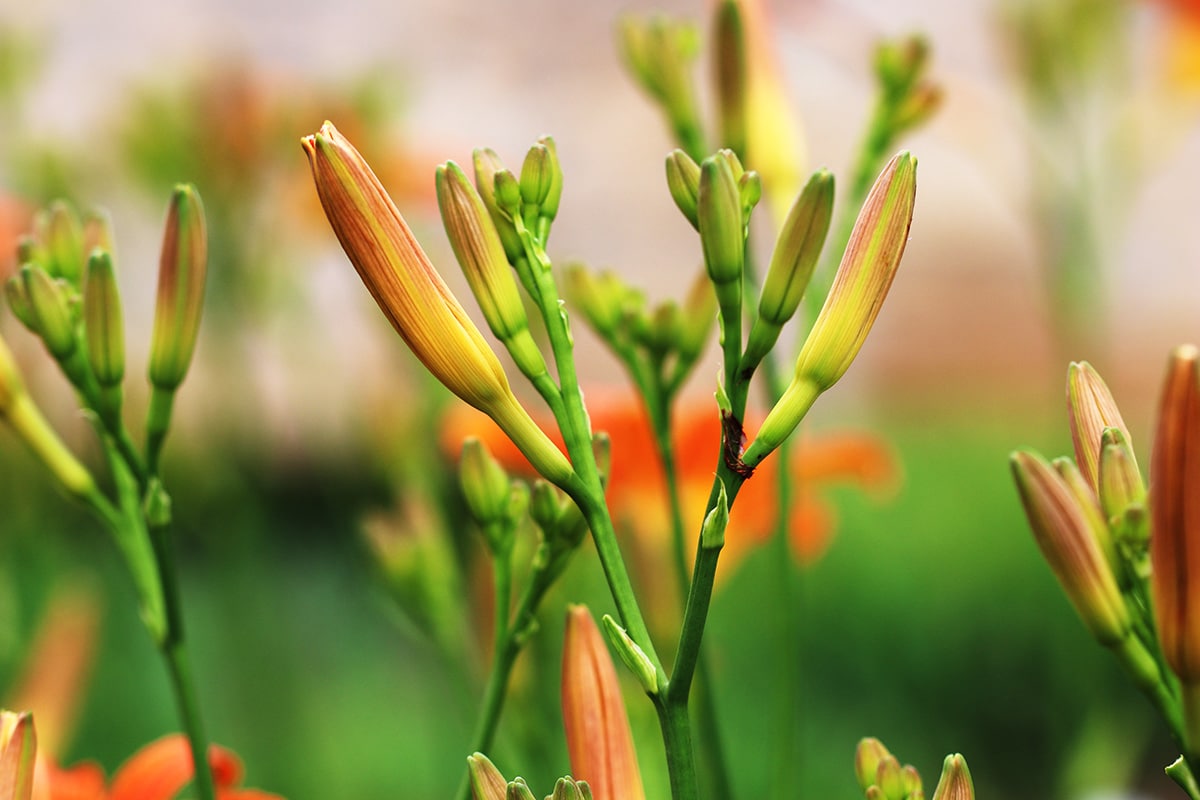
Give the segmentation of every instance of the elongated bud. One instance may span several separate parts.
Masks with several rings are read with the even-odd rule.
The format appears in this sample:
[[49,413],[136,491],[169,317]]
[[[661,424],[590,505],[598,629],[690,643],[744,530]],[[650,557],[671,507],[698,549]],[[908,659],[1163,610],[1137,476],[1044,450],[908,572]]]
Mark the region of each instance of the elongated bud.
[[494,174],[494,191],[495,201],[501,212],[509,218],[514,219],[520,216],[521,210],[521,191],[520,184],[516,176],[506,169],[501,169]]
[[523,246],[510,217],[502,212],[496,201],[495,192],[496,173],[505,169],[497,154],[490,149],[476,149],[473,154],[473,167],[476,187],[482,200],[490,215],[499,235],[509,262],[514,264],[524,256]]
[[319,196],[330,224],[357,272],[398,334],[434,376],[462,400],[491,416],[543,476],[560,485],[573,474],[568,460],[540,429],[516,399],[498,359],[424,253],[388,195],[363,158],[328,121],[317,134],[303,138]]
[[1070,458],[1060,457],[1054,459],[1051,464],[1075,497],[1077,508],[1085,519],[1088,529],[1104,554],[1113,575],[1117,577],[1118,584],[1122,583],[1123,564],[1096,495],[1074,462]]
[[529,149],[523,162],[520,177],[520,187],[522,204],[538,207],[549,197],[555,182],[554,171],[555,165],[548,148],[539,142]]
[[150,382],[157,388],[166,391],[173,391],[181,384],[188,371],[196,344],[203,306],[207,267],[207,241],[205,217],[200,197],[193,185],[182,184],[175,187],[168,210],[159,269],[156,306],[148,372]]
[[699,51],[699,34],[694,25],[656,17],[645,20],[626,17],[619,23],[618,34],[622,54],[632,75],[645,91],[662,106],[677,142],[693,157],[698,158],[704,149],[695,90],[691,78],[691,64]]
[[941,775],[933,796],[933,800],[974,800],[974,792],[973,783],[965,759],[960,754],[953,754],[946,757]]
[[632,737],[615,670],[602,637],[586,607],[570,606],[568,613],[564,642],[562,699],[564,722],[572,772],[577,779],[587,781],[596,800],[644,800],[645,796]]
[[83,247],[83,227],[79,216],[69,204],[63,201],[56,201],[49,207],[44,234],[44,240],[48,257],[46,268],[52,277],[63,279],[75,287],[79,286],[86,256]]
[[582,781],[578,782],[569,777],[562,777],[556,782],[553,794],[551,795],[550,800],[592,800],[592,796],[588,784]]
[[37,266],[25,265],[20,273],[38,331],[47,349],[56,360],[62,362],[73,354],[78,343],[75,324],[67,294],[67,285],[53,278],[44,270]]
[[533,379],[547,372],[543,357],[529,331],[527,317],[501,239],[482,199],[460,168],[451,161],[436,169],[436,190],[443,223],[453,250],[492,332],[506,345],[522,373]]
[[855,757],[855,773],[861,789],[865,792],[868,788],[874,785],[879,766],[882,760],[891,754],[881,741],[872,737],[861,739],[856,748]]
[[507,785],[506,800],[537,800],[526,783],[523,778],[518,777]]
[[698,231],[699,227],[697,211],[700,176],[700,166],[682,150],[676,149],[669,154],[666,160],[666,172],[668,189],[677,207],[694,228]]
[[1131,507],[1144,505],[1146,490],[1137,466],[1136,460],[1123,431],[1117,427],[1104,428],[1101,440],[1101,447],[1099,463],[1099,497],[1103,513],[1110,523],[1124,515]]
[[508,782],[494,765],[484,754],[477,752],[467,758],[470,777],[472,795],[475,800],[505,800]]
[[469,514],[481,527],[502,521],[505,517],[511,496],[510,479],[504,469],[478,438],[470,437],[463,444],[459,470],[460,484]]
[[725,538],[725,533],[729,520],[729,506],[724,483],[720,483],[716,505],[707,514],[702,524],[700,540],[702,549],[718,549],[724,546]]
[[0,711],[0,796],[8,800],[30,800],[32,795],[36,758],[37,741],[32,715],[28,712],[19,713],[8,711]]
[[834,179],[830,172],[822,170],[812,176],[792,207],[780,231],[762,289],[756,318],[748,340],[744,362],[757,364],[774,345],[781,329],[793,316],[807,288],[823,247],[832,216],[834,193]]
[[89,259],[85,282],[83,304],[84,327],[90,365],[97,380],[102,387],[111,387],[120,384],[124,377],[125,359],[124,330],[120,296],[110,255],[105,251],[98,249],[93,251]]
[[829,294],[797,359],[796,378],[813,382],[825,391],[839,380],[857,355],[879,312],[894,278],[907,242],[912,219],[916,188],[916,159],[907,152],[892,158],[875,183],[860,212]]
[[658,676],[653,664],[643,650],[630,638],[628,634],[611,616],[606,614],[602,618],[602,625],[609,642],[625,664],[635,676],[648,695],[658,694]]
[[1044,556],[1085,624],[1103,645],[1117,645],[1127,636],[1130,628],[1130,618],[1104,551],[1097,539],[1098,533],[1093,519],[1083,508],[1076,494],[1054,468],[1033,452],[1016,452],[1011,457],[1012,472],[1035,539]]
[[1097,371],[1087,361],[1071,363],[1068,369],[1067,394],[1067,409],[1077,465],[1090,486],[1097,491],[1099,487],[1099,463],[1102,433],[1105,429],[1111,427],[1119,429],[1124,435],[1126,442],[1130,441],[1129,433],[1109,389]]
[[[1189,685],[1200,683],[1200,570],[1200,367],[1200,351],[1190,345],[1177,348],[1172,354],[1162,394],[1151,468],[1151,537],[1150,542],[1153,605],[1163,656],[1182,683]],[[1191,748],[1200,746],[1199,741],[1188,741]]]
[[39,334],[36,316],[30,299],[25,287],[24,277],[19,273],[10,277],[5,284],[5,296],[10,308],[14,315],[25,327],[36,335]]
[[717,6],[714,25],[715,55],[715,83],[721,144],[745,158],[747,129],[746,106],[748,87],[746,43],[741,10],[736,0],[721,0]]
[[560,205],[563,187],[563,175],[557,151],[556,143],[552,137],[547,135],[538,138],[538,144],[544,146],[548,154],[548,167],[550,171],[551,179],[550,186],[540,203],[540,216],[549,221],[553,220],[556,216]]
[[745,239],[745,231],[741,200],[736,178],[728,160],[719,156],[706,158],[701,167],[697,210],[699,231],[707,271],[716,288],[719,303],[723,314],[729,309],[740,308]]
[[880,788],[886,797],[900,800],[907,796],[905,776],[901,764],[895,756],[889,754],[881,759],[877,766],[874,785]]

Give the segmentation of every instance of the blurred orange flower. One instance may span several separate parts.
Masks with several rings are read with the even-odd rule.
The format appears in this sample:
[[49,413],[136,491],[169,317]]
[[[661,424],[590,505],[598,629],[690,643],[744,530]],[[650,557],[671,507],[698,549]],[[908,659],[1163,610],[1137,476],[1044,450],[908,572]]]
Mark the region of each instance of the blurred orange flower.
[[[899,469],[891,450],[880,438],[856,431],[799,436],[789,466],[796,492],[789,516],[789,534],[793,552],[802,565],[815,562],[828,548],[835,525],[835,512],[821,497],[821,490],[836,483],[851,483],[883,497],[893,492],[899,480]],[[649,423],[641,405],[627,401],[605,402],[588,395],[593,430],[608,432],[612,443],[612,467],[607,493],[615,524],[634,532],[639,540],[660,537],[665,544],[670,526],[665,481]],[[692,403],[677,407],[673,437],[686,530],[698,531],[715,470],[720,443],[720,422],[712,403]],[[768,539],[777,519],[776,480],[779,458],[768,458],[742,488],[732,510],[723,557],[730,566],[750,548]],[[457,454],[466,435],[479,437],[509,471],[533,474],[519,452],[485,416],[457,404],[446,418],[441,437],[447,452]]]
[[[190,746],[186,738],[180,734],[172,734],[159,739],[142,748],[120,767],[114,775],[110,786],[106,787],[102,768],[87,761],[64,770],[47,762],[40,763],[34,789],[34,800],[171,800],[190,782],[193,774]],[[244,771],[240,759],[228,750],[212,744],[208,753],[219,800],[283,800],[279,796],[257,790],[237,788],[242,779]]]
[[1160,4],[1165,7],[1169,15],[1167,31],[1167,46],[1165,50],[1167,77],[1176,87],[1193,96],[1200,95],[1200,0],[1159,0]]

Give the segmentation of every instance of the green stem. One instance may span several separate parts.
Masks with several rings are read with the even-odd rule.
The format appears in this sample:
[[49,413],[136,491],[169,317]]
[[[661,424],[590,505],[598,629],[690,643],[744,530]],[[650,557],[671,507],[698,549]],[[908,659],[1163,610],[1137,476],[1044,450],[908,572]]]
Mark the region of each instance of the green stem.
[[673,800],[699,800],[699,789],[696,777],[696,770],[686,698],[680,700],[669,697],[656,703],[667,756],[667,763]]

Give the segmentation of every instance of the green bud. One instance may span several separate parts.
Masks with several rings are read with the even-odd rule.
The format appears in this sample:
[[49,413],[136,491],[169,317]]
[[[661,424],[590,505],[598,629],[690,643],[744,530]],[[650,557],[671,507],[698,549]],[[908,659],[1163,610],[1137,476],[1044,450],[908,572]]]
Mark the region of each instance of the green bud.
[[173,392],[182,382],[189,368],[196,342],[203,305],[207,265],[207,242],[204,210],[199,195],[193,185],[176,185],[169,207],[159,268],[157,296],[148,373],[150,382],[158,389]]
[[496,201],[495,195],[496,173],[504,169],[503,165],[496,153],[490,149],[476,149],[473,154],[473,164],[476,187],[482,200],[490,215],[502,242],[507,257],[510,263],[515,263],[524,256],[523,246],[509,215],[502,212]]
[[483,200],[459,167],[451,161],[436,169],[436,190],[443,224],[455,255],[490,328],[499,340],[505,344],[521,372],[533,380],[547,373],[544,359],[529,330],[527,318],[502,241]]
[[518,777],[513,781],[508,784],[506,796],[507,800],[537,800],[534,796],[524,780]]
[[740,306],[745,239],[741,201],[737,181],[727,160],[718,156],[706,158],[701,167],[697,212],[699,230],[706,268],[716,288],[719,304],[723,313],[729,313],[727,309],[737,310]]
[[98,248],[110,254],[115,254],[115,245],[110,214],[101,209],[95,209],[85,213],[83,220],[83,253],[89,257]]
[[51,355],[59,362],[63,362],[73,354],[77,345],[77,338],[73,316],[68,297],[66,284],[54,279],[42,268],[26,264],[21,270],[20,274],[38,332]]
[[590,800],[591,797],[590,792],[585,782],[577,782],[569,777],[563,777],[558,779],[555,785],[554,791],[548,800]]
[[10,308],[19,321],[28,329],[35,334],[39,334],[36,316],[29,297],[25,289],[25,283],[22,275],[18,274],[9,278],[5,285],[5,295]]
[[1060,457],[1052,460],[1051,464],[1074,495],[1079,512],[1083,515],[1094,539],[1103,552],[1113,574],[1119,578],[1123,575],[1124,566],[1100,506],[1096,493],[1088,484],[1077,465],[1070,458]]
[[521,187],[516,177],[509,170],[501,169],[494,173],[494,191],[495,201],[500,211],[510,219],[514,220],[520,217],[521,211]]
[[720,549],[724,545],[725,533],[729,520],[729,505],[724,483],[720,483],[717,503],[706,516],[702,524],[700,539],[701,547],[705,549]]
[[974,800],[974,792],[973,783],[965,759],[960,754],[953,754],[946,757],[941,775],[933,796],[933,800]]
[[756,365],[774,345],[781,329],[793,316],[809,284],[824,244],[832,216],[834,196],[834,179],[830,172],[823,169],[812,176],[793,205],[780,231],[771,259],[761,293],[757,317],[752,326],[743,363]]
[[700,166],[682,150],[676,149],[669,154],[666,160],[666,173],[668,189],[677,207],[694,228],[699,230],[697,210],[700,176]]
[[881,759],[876,769],[875,785],[882,790],[884,795],[893,800],[902,800],[906,795],[903,771],[899,762],[895,757],[889,754]]
[[48,257],[47,270],[52,277],[61,278],[78,287],[84,265],[85,257],[82,221],[72,207],[64,201],[56,201],[49,207],[45,230],[45,241]]
[[874,66],[877,78],[886,92],[895,96],[906,94],[924,70],[928,62],[930,48],[927,40],[919,35],[911,35],[895,40],[882,42],[876,49]]
[[744,171],[738,180],[739,196],[741,201],[742,209],[743,225],[748,225],[754,208],[762,197],[762,183],[759,174],[754,171]]
[[32,264],[41,266],[45,268],[49,260],[49,255],[44,245],[36,236],[26,234],[18,237],[16,252],[18,264]]
[[902,789],[905,794],[904,796],[913,800],[924,797],[922,781],[918,771],[912,765],[905,765],[902,769]]
[[677,141],[686,150],[694,156],[703,150],[702,136],[696,93],[691,78],[691,65],[699,51],[699,32],[693,24],[658,17],[639,19],[628,17],[621,20],[618,31],[622,54],[633,77],[663,109]]
[[495,766],[484,754],[477,752],[467,758],[473,800],[505,800],[507,789],[507,781]]
[[561,200],[563,185],[563,175],[560,162],[557,153],[557,148],[553,137],[547,135],[539,138],[537,142],[545,147],[549,156],[549,163],[552,180],[548,191],[540,203],[540,212],[542,217],[549,220],[553,220],[557,214]]
[[746,107],[747,90],[746,39],[740,5],[734,0],[722,0],[717,7],[714,24],[715,54],[715,83],[721,145],[741,154],[745,154],[747,134]]
[[89,259],[84,287],[83,306],[84,328],[89,360],[93,372],[101,387],[111,387],[120,384],[124,377],[125,359],[124,331],[120,296],[110,255],[105,250],[95,249]]
[[647,655],[632,639],[622,627],[609,615],[605,614],[602,618],[602,627],[611,645],[625,664],[638,680],[648,695],[657,695],[659,687],[657,671]]
[[923,81],[911,89],[898,107],[894,109],[891,119],[891,127],[894,134],[898,134],[916,127],[928,120],[943,103],[944,93],[941,87],[931,82]]
[[640,314],[645,299],[640,293],[624,285],[618,276],[609,271],[596,274],[581,265],[575,264],[567,266],[563,287],[564,294],[568,301],[582,312],[587,321],[601,338],[611,342],[626,332],[626,322],[630,317]]
[[1115,427],[1108,427],[1102,432],[1099,462],[1099,497],[1101,508],[1106,519],[1111,521],[1122,516],[1130,507],[1142,505],[1146,499],[1146,489],[1124,431]]
[[534,481],[531,492],[529,507],[530,516],[538,527],[544,532],[550,533],[554,531],[559,523],[562,512],[562,504],[559,492],[554,486],[546,481],[539,479]]
[[891,754],[879,739],[871,737],[861,739],[856,748],[855,757],[855,774],[861,788],[864,792],[875,783],[880,762]]
[[523,162],[520,175],[521,201],[528,206],[539,207],[549,196],[554,184],[554,164],[548,148],[539,142],[529,149]]
[[511,498],[510,480],[508,475],[479,439],[470,436],[463,444],[459,469],[460,486],[470,515],[482,528],[506,519],[508,506]]

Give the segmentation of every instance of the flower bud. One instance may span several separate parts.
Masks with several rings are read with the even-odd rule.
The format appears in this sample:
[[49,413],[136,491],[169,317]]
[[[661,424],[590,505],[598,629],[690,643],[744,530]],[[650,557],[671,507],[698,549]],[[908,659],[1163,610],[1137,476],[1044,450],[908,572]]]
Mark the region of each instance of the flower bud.
[[720,483],[716,505],[708,512],[702,524],[700,538],[700,546],[705,549],[720,549],[725,543],[725,533],[729,520],[729,505],[724,483]]
[[[1177,348],[1172,354],[1162,396],[1151,467],[1151,532],[1150,545],[1153,605],[1163,656],[1183,684],[1200,684],[1200,558],[1200,367],[1200,351],[1190,345]],[[1200,747],[1200,742],[1188,741],[1190,748]]]
[[89,259],[84,287],[83,306],[84,328],[89,360],[93,372],[101,387],[111,387],[120,384],[124,377],[125,359],[124,331],[120,296],[113,269],[112,259],[105,250],[95,249]]
[[540,214],[542,218],[552,221],[557,215],[561,200],[563,185],[563,174],[557,152],[557,146],[552,136],[540,136],[537,143],[544,146],[548,152],[551,181],[549,189],[540,203]]
[[25,287],[25,282],[22,275],[19,273],[10,277],[5,284],[5,294],[10,308],[17,319],[29,330],[36,335],[39,335],[36,316],[30,299]]
[[24,287],[24,294],[28,299],[37,330],[47,349],[57,361],[63,362],[73,354],[78,343],[73,315],[67,293],[67,284],[53,278],[42,268],[26,264],[20,272]]
[[894,278],[907,242],[912,219],[916,187],[916,159],[908,153],[900,153],[892,159],[877,179],[860,212],[829,294],[797,359],[796,379],[812,381],[824,391],[838,381],[857,355],[879,312]]
[[694,25],[658,17],[642,20],[628,17],[621,20],[618,31],[622,54],[633,77],[652,98],[662,106],[677,141],[694,158],[704,150],[696,93],[690,77],[691,65],[699,51],[699,33]]
[[700,176],[700,166],[682,150],[676,149],[669,154],[666,160],[666,172],[668,189],[677,207],[695,229],[699,230],[697,210]]
[[84,216],[82,234],[83,252],[88,259],[97,247],[111,255],[115,254],[115,245],[110,214],[102,209],[89,210]]
[[481,198],[491,217],[502,243],[509,262],[514,264],[525,255],[523,246],[510,217],[501,211],[496,201],[495,194],[496,173],[505,169],[496,153],[490,149],[476,149],[473,154],[473,165],[476,187]]
[[472,795],[474,800],[506,800],[507,782],[499,771],[494,765],[484,754],[477,752],[467,758],[469,770]]
[[460,485],[470,516],[481,526],[487,526],[504,520],[511,497],[511,490],[509,477],[502,466],[491,454],[483,443],[475,437],[470,437],[463,444],[459,470]]
[[648,695],[657,695],[659,687],[657,671],[645,652],[630,638],[628,634],[611,616],[606,614],[602,618],[602,625],[609,642],[625,664],[638,680]]
[[1146,496],[1146,489],[1137,466],[1136,460],[1123,431],[1118,428],[1110,427],[1104,429],[1101,439],[1098,480],[1099,484],[1099,498],[1103,513],[1111,525],[1113,521],[1123,517],[1131,507],[1143,507]]
[[861,789],[865,792],[869,787],[874,785],[878,771],[879,765],[883,759],[892,755],[881,741],[872,737],[861,739],[856,748],[855,757],[855,773]]
[[507,785],[506,800],[537,800],[526,783],[523,778],[518,777]]
[[1108,560],[1098,539],[1099,533],[1093,517],[1086,512],[1077,495],[1058,472],[1037,455],[1029,452],[1016,452],[1011,457],[1012,472],[1035,539],[1044,556],[1085,624],[1103,645],[1117,645],[1127,636],[1131,625],[1130,618]]
[[64,279],[72,285],[78,287],[86,256],[83,247],[83,227],[79,216],[69,204],[63,201],[55,201],[49,208],[44,231],[44,240],[48,258],[46,269],[52,277]]
[[563,649],[562,703],[568,750],[573,774],[577,779],[587,781],[596,800],[644,800],[645,796],[632,737],[616,673],[602,638],[586,606],[569,606]]
[[528,320],[501,239],[482,199],[459,167],[451,161],[436,170],[436,190],[443,223],[453,250],[492,332],[506,345],[522,373],[533,379],[547,373],[544,359],[529,331]]
[[27,712],[0,711],[0,796],[8,800],[29,800],[32,796],[36,759],[37,741],[32,714]]
[[1076,507],[1085,519],[1088,528],[1103,552],[1113,574],[1122,584],[1124,566],[1100,506],[1096,495],[1074,462],[1068,458],[1060,457],[1050,462],[1075,497]]
[[745,156],[747,131],[746,104],[748,89],[746,42],[741,10],[736,0],[723,0],[717,4],[714,23],[715,57],[715,84],[718,116],[721,140],[720,145]]
[[396,331],[431,373],[462,400],[489,415],[528,458],[537,471],[555,483],[565,482],[573,473],[566,458],[533,421],[515,397],[499,361],[469,317],[442,280],[367,163],[328,121],[318,133],[303,139],[319,196],[330,224],[359,275]]
[[569,777],[562,777],[556,783],[555,788],[550,800],[592,800],[592,796],[588,784],[582,781],[578,782]]
[[1080,470],[1092,489],[1097,491],[1102,431],[1109,427],[1118,428],[1123,434],[1127,442],[1131,440],[1119,410],[1107,386],[1096,370],[1087,361],[1071,363],[1068,370],[1067,395],[1067,409],[1076,460]]
[[155,312],[148,372],[150,382],[158,389],[169,392],[176,390],[186,375],[195,349],[203,306],[207,266],[207,242],[205,216],[201,199],[194,186],[186,183],[175,186],[169,206],[160,261]]
[[522,203],[528,206],[539,207],[549,196],[555,182],[554,171],[555,166],[549,150],[544,144],[539,143],[530,147],[523,162],[519,181]]
[[501,212],[510,219],[517,219],[521,214],[521,188],[518,179],[509,170],[503,169],[496,172],[494,176],[494,193],[495,201]]
[[697,207],[698,225],[706,268],[717,292],[718,300],[723,314],[734,313],[733,320],[739,324],[745,237],[745,229],[741,200],[736,178],[728,160],[719,156],[706,158],[701,167]]
[[960,754],[953,754],[946,757],[941,775],[933,796],[933,800],[974,800],[974,792],[973,783],[965,759]]

